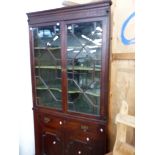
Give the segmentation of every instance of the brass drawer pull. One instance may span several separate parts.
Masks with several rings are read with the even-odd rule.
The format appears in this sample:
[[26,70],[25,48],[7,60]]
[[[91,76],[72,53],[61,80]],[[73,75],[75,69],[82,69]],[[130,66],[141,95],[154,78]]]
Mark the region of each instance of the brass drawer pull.
[[46,117],[44,117],[44,123],[49,123],[50,122],[50,118]]
[[81,131],[82,129],[85,133],[87,131],[89,127],[85,125],[81,125]]

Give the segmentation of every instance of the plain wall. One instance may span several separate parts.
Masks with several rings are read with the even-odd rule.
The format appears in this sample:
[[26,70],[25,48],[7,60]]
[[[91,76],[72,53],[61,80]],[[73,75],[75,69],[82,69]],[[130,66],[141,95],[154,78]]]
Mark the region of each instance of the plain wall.
[[32,102],[31,79],[30,65],[29,42],[29,38],[27,18],[26,12],[31,12],[50,9],[60,7],[62,6],[62,0],[55,0],[57,1],[49,0],[16,0],[12,1],[6,0],[0,5],[0,69],[0,145],[0,154],[9,155],[34,155],[34,130],[33,123]]

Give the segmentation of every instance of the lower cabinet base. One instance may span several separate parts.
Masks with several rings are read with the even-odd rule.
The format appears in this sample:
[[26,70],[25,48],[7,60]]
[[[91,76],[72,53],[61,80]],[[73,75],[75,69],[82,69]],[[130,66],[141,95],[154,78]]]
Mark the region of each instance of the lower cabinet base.
[[39,114],[34,116],[38,118],[35,118],[36,132],[35,137],[36,135],[36,155],[104,155],[106,152],[106,128],[104,124],[93,122],[88,122],[83,120],[77,119],[75,119],[63,118],[59,116],[55,116],[44,114]]

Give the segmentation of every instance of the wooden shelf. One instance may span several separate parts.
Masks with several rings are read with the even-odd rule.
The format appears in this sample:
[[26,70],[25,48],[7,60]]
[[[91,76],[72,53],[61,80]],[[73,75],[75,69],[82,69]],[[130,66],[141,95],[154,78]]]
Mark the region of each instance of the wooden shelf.
[[[58,47],[34,47],[35,50],[47,50],[45,49],[54,50],[59,50],[62,48]],[[74,47],[71,46],[66,48],[68,49],[67,50],[81,49],[83,47],[81,46],[72,46]],[[91,48],[89,49],[100,48],[102,47],[98,45],[94,46],[87,45],[86,47]]]
[[35,66],[35,68],[46,69],[61,69],[61,66]]
[[96,89],[98,90],[87,90],[85,93],[96,97],[100,97],[100,89]]
[[[97,97],[101,96],[100,95],[99,90],[95,91],[97,90],[94,91],[90,90],[88,90],[84,93],[90,95]],[[79,93],[83,93],[79,90],[69,90],[68,93],[70,94]],[[36,88],[38,90],[47,90],[48,88],[41,86]],[[53,88],[50,88],[50,90],[52,90],[61,92],[63,91],[59,88],[55,88],[57,87]]]
[[[67,70],[75,70],[88,71],[93,71],[93,70],[97,71],[101,71],[101,69],[97,68],[93,69],[95,68],[91,67],[93,68],[89,67],[75,66],[74,68],[70,66],[70,67],[67,68]],[[35,68],[46,69],[62,69],[61,66],[35,66]]]
[[98,71],[102,71],[98,68],[88,67],[79,66],[75,66],[73,67],[71,66],[66,68],[69,70],[77,70],[90,71],[94,71],[92,70]]
[[[38,87],[35,89],[40,90],[47,90],[49,88],[43,87]],[[53,90],[61,92],[63,91],[59,88],[50,88],[50,90]]]
[[48,49],[53,50],[58,50],[62,48],[58,47],[34,47],[35,50],[44,50]]

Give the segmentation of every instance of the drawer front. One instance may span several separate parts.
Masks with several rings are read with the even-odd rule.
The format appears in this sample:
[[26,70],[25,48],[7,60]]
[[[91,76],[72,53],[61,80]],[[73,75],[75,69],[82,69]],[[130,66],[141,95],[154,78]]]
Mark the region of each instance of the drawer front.
[[41,118],[41,124],[43,128],[48,129],[51,131],[61,131],[64,125],[64,122],[62,118],[52,116],[48,115],[42,115]]
[[101,143],[101,141],[105,141],[105,126],[100,124],[85,123],[78,121],[66,121],[65,126],[65,130],[67,134],[67,137],[72,140],[74,139],[75,140],[80,141],[87,144],[93,144],[100,141]]
[[66,147],[66,154],[64,155],[79,155],[77,154],[86,155],[102,155],[105,153],[106,149],[106,135],[105,126],[101,124],[97,124],[84,122],[76,121],[78,120],[73,121],[67,120],[65,124],[65,137],[66,143],[65,141]]
[[72,132],[77,131],[85,133],[93,133],[98,134],[100,135],[105,133],[105,126],[100,124],[89,123],[85,122],[77,121],[78,120],[72,121],[68,120],[66,121],[65,122],[65,127],[67,130],[72,131]]

